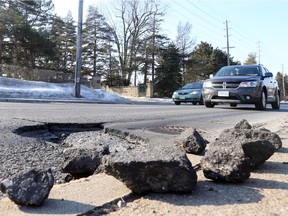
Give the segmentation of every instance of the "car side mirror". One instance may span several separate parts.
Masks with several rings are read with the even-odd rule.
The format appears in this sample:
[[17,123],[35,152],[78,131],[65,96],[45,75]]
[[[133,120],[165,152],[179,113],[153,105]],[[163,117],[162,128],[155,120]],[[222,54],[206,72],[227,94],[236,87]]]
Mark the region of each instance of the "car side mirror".
[[215,75],[211,74],[209,76],[210,79],[214,77],[213,76]]
[[265,75],[265,77],[273,77],[273,73],[269,72],[266,72]]

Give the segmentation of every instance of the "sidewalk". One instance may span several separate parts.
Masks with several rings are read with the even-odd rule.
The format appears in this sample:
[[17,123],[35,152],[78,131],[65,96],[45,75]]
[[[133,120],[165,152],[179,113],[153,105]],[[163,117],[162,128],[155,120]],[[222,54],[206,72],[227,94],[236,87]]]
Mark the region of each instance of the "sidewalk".
[[22,216],[35,215],[48,216],[55,215],[59,216],[63,215],[67,216],[80,214],[93,209],[97,206],[99,206],[117,199],[121,200],[121,198],[131,193],[131,191],[121,182],[112,177],[105,174],[98,174],[89,177],[63,184],[56,185],[55,184],[50,192],[48,199],[45,200],[43,205],[39,207],[18,206],[7,197],[0,200],[0,216]]
[[111,101],[102,101],[83,99],[82,98],[76,99],[78,98],[72,99],[60,99],[54,98],[56,99],[50,98],[45,99],[29,98],[0,98],[0,102],[11,102],[28,103],[87,103],[104,104],[115,104],[115,102]]

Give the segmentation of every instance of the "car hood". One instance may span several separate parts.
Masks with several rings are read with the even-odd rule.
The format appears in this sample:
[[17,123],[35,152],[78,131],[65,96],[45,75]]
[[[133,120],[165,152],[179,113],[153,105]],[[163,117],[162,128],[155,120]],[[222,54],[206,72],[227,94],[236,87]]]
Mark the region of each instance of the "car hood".
[[189,93],[193,91],[202,91],[202,89],[180,89],[178,90],[177,90],[173,93]]
[[210,79],[209,79],[205,81],[216,82],[236,82],[255,81],[260,79],[260,77],[258,76],[226,76],[224,77],[214,77]]

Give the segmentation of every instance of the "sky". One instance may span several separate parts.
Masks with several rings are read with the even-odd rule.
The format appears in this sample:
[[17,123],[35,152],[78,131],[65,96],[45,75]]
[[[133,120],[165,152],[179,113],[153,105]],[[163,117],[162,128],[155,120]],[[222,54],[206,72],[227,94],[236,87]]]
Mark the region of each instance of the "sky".
[[[247,60],[249,52],[257,55],[257,62],[262,64],[276,75],[277,71],[288,75],[288,55],[286,54],[288,49],[288,28],[286,27],[288,18],[288,1],[284,0],[160,0],[161,4],[166,8],[166,13],[164,17],[164,22],[162,26],[162,32],[167,35],[170,39],[175,40],[177,32],[177,26],[180,22],[184,24],[188,22],[192,24],[191,38],[195,39],[196,45],[202,41],[211,44],[214,48],[218,48],[227,51],[226,20],[228,25],[229,52],[234,61],[238,60],[243,63]],[[78,19],[78,10],[79,0],[69,0],[69,4],[67,4],[68,0],[53,0],[55,7],[55,11],[59,16],[65,17],[70,10],[76,22]],[[85,18],[87,9],[89,5],[95,5],[103,12],[112,11],[115,6],[115,0],[83,0],[84,10],[84,14],[83,21]]]

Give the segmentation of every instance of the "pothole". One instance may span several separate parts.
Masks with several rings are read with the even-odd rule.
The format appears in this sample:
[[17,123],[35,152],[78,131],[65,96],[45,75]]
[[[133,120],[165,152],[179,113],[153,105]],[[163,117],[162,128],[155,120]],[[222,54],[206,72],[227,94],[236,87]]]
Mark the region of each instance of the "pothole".
[[75,123],[44,123],[44,124],[28,126],[24,126],[17,129],[13,131],[15,133],[21,136],[28,137],[30,137],[42,139],[45,141],[56,143],[62,143],[63,140],[71,134],[74,133],[84,132],[91,131],[97,131],[101,132],[103,129],[103,123],[85,123],[81,124]]
[[[32,138],[25,145],[25,152],[23,152],[21,148],[14,150],[13,155],[22,154],[21,158],[24,158],[21,163],[28,167],[52,167],[54,172],[54,176],[57,182],[66,182],[71,180],[89,176],[96,172],[103,172],[102,159],[108,155],[112,157],[117,157],[119,153],[128,151],[136,147],[147,140],[129,133],[107,128],[104,129],[104,123],[89,123],[85,124],[73,123],[42,123],[38,125],[32,125],[20,127],[12,132],[20,136]],[[17,172],[17,167],[14,171]]]

